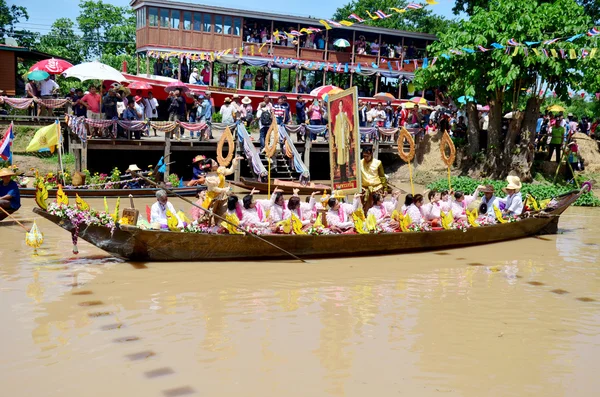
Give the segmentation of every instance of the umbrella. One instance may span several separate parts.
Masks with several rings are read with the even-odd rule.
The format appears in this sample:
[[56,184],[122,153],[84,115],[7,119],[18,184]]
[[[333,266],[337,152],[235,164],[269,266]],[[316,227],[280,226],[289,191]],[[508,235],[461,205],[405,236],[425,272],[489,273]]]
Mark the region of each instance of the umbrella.
[[565,110],[565,108],[559,105],[553,105],[547,108],[547,110],[551,112],[564,112]]
[[335,86],[331,85],[326,85],[316,88],[310,92],[310,95],[322,99],[323,95],[326,94],[335,94],[343,91],[341,89]]
[[50,74],[60,74],[74,65],[64,60],[60,59],[51,58],[51,59],[42,60],[33,65],[29,70],[30,71],[40,70],[48,72]]
[[99,62],[95,61],[79,64],[68,69],[62,74],[66,77],[75,77],[82,81],[89,80],[113,80],[119,82],[128,81],[118,70]]
[[470,101],[470,102],[474,102],[475,101],[473,97],[471,96],[462,96],[458,98],[457,101],[462,104],[465,104]]
[[422,105],[427,105],[427,101],[422,97],[414,97],[410,99],[411,102]]
[[343,39],[337,39],[333,44],[334,46],[342,48],[350,47],[350,44],[347,40]]
[[392,94],[385,92],[381,92],[374,95],[375,100],[376,99],[387,100],[391,101],[395,100],[395,98]]
[[140,81],[134,81],[128,85],[128,88],[131,90],[152,90],[153,86],[148,83]]
[[41,70],[35,70],[27,74],[27,79],[34,81],[40,81],[44,80],[49,77],[49,73],[45,71]]
[[167,92],[171,92],[176,90],[180,90],[180,92],[188,92],[190,91],[188,87],[186,87],[184,83],[180,81],[175,81],[170,83],[165,87],[165,91]]

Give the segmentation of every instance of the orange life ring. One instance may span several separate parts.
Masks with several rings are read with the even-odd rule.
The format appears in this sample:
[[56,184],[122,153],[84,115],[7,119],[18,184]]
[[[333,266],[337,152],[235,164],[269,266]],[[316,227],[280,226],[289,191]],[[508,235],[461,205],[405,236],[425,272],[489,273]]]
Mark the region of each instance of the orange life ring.
[[[218,143],[217,148],[217,160],[220,166],[228,167],[231,162],[235,151],[235,146],[233,136],[229,127],[227,126]],[[227,157],[223,158],[223,147],[226,140],[228,144],[228,152]]]
[[[400,131],[398,142],[398,153],[401,159],[407,163],[413,160],[415,153],[415,143],[413,138],[411,134],[403,127]],[[408,153],[404,151],[404,140],[409,144],[409,151]]]
[[[443,162],[445,163],[447,167],[451,167],[455,160],[456,154],[456,150],[453,142],[448,133],[445,131],[441,139],[440,145],[440,149]],[[446,149],[449,149],[450,155],[446,155]]]

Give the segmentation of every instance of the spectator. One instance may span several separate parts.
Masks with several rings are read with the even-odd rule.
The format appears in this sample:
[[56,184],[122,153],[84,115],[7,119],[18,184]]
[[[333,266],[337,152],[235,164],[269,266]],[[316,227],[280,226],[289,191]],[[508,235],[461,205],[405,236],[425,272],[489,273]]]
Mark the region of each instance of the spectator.
[[[261,153],[264,148],[266,136],[273,119],[273,114],[271,108],[269,107],[270,103],[265,100],[259,104],[256,116],[259,121],[260,137],[260,145]],[[266,95],[265,98],[269,98]]]
[[[44,80],[40,82],[40,95],[41,99],[50,99],[54,98],[54,94],[60,89],[59,85],[49,76]],[[52,116],[53,110],[47,108],[40,104],[38,112],[38,117],[43,113],[47,116]]]
[[73,99],[73,114],[77,117],[86,117],[87,111],[86,107],[81,103],[81,99],[83,98],[83,90],[79,88],[75,90],[75,96]]
[[220,70],[218,74],[218,86],[221,87],[225,87],[227,83],[227,77],[224,70]]
[[237,87],[237,81],[238,73],[234,66],[230,69],[227,74],[227,78],[226,87],[229,88],[236,89]]
[[378,41],[376,38],[372,44],[371,42],[370,49],[371,55],[376,56],[379,54],[380,44],[379,46]]
[[[87,108],[86,114],[88,119],[99,120],[103,118],[100,112],[100,95],[96,91],[96,87],[93,85],[89,85],[89,92],[81,99],[80,103]],[[91,132],[93,136],[98,136],[99,132],[99,128],[94,128]]]
[[[37,86],[35,82],[34,81],[29,79],[25,87],[25,91],[27,99],[28,98],[33,98],[35,99],[39,97],[39,91]],[[33,116],[38,115],[38,106],[36,102],[34,100],[30,115]]]
[[549,148],[549,161],[552,161],[552,156],[555,150],[556,152],[556,162],[560,164],[561,156],[561,149],[564,137],[565,128],[561,126],[561,116],[557,116],[555,125],[551,127],[551,138]]
[[[140,121],[142,118],[142,113],[137,110],[136,107],[136,102],[134,101],[129,101],[127,107],[123,113],[123,119],[129,121]],[[135,131],[134,129],[133,134],[134,132],[134,138],[137,140],[141,139],[141,131]]]
[[[157,99],[153,97],[153,95],[152,91],[149,91],[148,94],[146,101],[147,105],[145,108],[145,118],[151,121],[156,121],[158,118],[158,107],[159,105]],[[157,131],[154,127],[153,129],[154,133],[154,136],[157,136]]]
[[155,76],[162,76],[163,74],[163,60],[159,58],[159,60],[158,58],[154,64],[153,69],[153,71]]
[[188,81],[189,77],[189,67],[186,59],[184,57],[183,59],[180,66],[181,70],[181,81],[184,81],[182,82]]
[[241,117],[240,118],[247,126],[251,124],[254,118],[253,115],[253,108],[251,104],[251,99],[247,96],[243,98],[241,102],[242,104],[240,109],[240,113]]
[[227,125],[231,125],[235,123],[235,112],[234,108],[232,104],[231,98],[227,97],[228,98],[225,98],[223,106],[221,106],[219,113],[221,114],[222,118],[222,123]]
[[284,105],[284,98],[285,97],[281,96],[278,99],[278,103],[274,105],[273,106],[273,112],[278,125],[285,125],[288,109],[289,108]]
[[205,63],[204,67],[201,72],[202,82],[205,85],[210,85],[210,77],[211,73],[210,68],[208,63]]
[[298,93],[307,93],[307,81],[306,76],[303,76],[299,84]]
[[263,72],[262,70],[258,70],[255,79],[255,90],[264,90],[264,77]]
[[[180,89],[173,90],[169,94],[169,105],[168,109],[169,115],[169,121],[185,121],[185,112],[186,114],[185,105],[185,101],[180,95]],[[179,141],[182,135],[181,128],[177,129],[178,133],[177,138]],[[174,136],[174,130],[171,134],[171,140]]]
[[[304,99],[298,95],[296,103],[296,119],[297,125],[301,126],[306,123],[306,103]],[[302,130],[298,128],[297,137],[298,142],[304,142]]]
[[378,102],[376,110],[374,120],[375,122],[377,127],[382,128],[385,126],[385,123],[387,116],[382,104]]
[[194,68],[191,74],[190,73],[189,82],[191,84],[195,84],[199,85],[201,84],[200,79],[200,75],[197,68]]
[[251,90],[252,88],[252,81],[254,77],[249,68],[247,68],[245,73],[243,77],[243,88],[246,89]]

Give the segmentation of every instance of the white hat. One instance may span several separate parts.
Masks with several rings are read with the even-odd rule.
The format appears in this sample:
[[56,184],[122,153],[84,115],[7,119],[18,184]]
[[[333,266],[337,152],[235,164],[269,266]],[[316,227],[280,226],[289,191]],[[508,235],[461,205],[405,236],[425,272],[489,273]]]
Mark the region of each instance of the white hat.
[[194,67],[193,72],[198,72],[198,70],[199,69],[195,68]]
[[247,96],[245,96],[242,100],[241,102],[244,104],[250,104],[252,102],[250,98]]
[[132,172],[143,171],[135,164],[131,164],[127,170],[125,171],[128,172]]

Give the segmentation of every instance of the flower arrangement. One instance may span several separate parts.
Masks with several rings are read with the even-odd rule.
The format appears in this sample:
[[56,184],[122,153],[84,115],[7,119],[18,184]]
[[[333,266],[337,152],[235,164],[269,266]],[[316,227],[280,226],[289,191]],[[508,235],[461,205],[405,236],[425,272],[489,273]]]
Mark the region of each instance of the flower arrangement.
[[419,224],[415,223],[411,223],[408,227],[408,230],[412,232],[418,232],[431,231],[431,227],[428,224],[424,223]]
[[453,223],[452,228],[458,230],[462,230],[460,231],[466,232],[467,230],[470,226],[467,220],[461,219],[456,219]]
[[217,234],[214,229],[215,228],[210,227],[206,224],[202,223],[194,224],[196,223],[191,223],[187,225],[182,229],[182,232],[187,233],[208,234]]
[[506,219],[508,223],[511,223],[519,221],[521,219],[517,216],[516,216],[512,215],[514,216],[510,216],[507,218]]
[[178,187],[179,185],[179,177],[177,174],[173,173],[170,173],[168,177],[168,181],[170,182],[172,187]]
[[111,172],[110,177],[110,181],[113,182],[120,182],[121,178],[121,173],[117,167],[115,167]]
[[321,226],[313,227],[315,226],[308,228],[306,232],[309,235],[326,235],[331,234],[330,230]]
[[477,219],[477,224],[478,222],[479,226],[488,226],[493,225],[496,223],[495,220],[490,218],[486,216],[484,216]]
[[49,214],[65,219],[68,219],[74,225],[77,231],[81,223],[90,226],[103,226],[109,228],[112,234],[116,228],[116,224],[111,214],[94,210],[80,210],[75,206],[60,204],[54,202],[49,204],[47,210]]
[[250,226],[245,228],[244,228],[247,232],[252,234],[259,235],[265,234],[265,230],[263,228],[259,228]]

